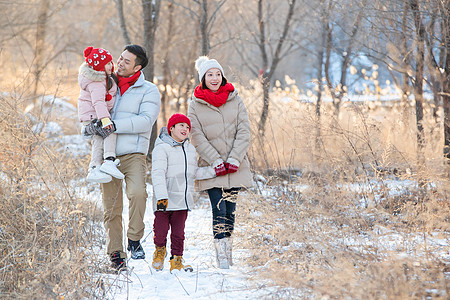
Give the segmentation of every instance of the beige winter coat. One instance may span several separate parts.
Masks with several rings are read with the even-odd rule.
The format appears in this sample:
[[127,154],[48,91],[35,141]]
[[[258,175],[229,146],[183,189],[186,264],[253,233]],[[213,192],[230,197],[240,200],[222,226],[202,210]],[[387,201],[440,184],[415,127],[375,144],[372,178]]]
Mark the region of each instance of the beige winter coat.
[[197,181],[199,190],[207,190],[215,187],[227,189],[238,187],[251,187],[253,184],[252,176],[247,155],[247,151],[250,145],[251,134],[249,121],[247,111],[244,104],[237,91],[231,92],[225,104],[219,107],[214,106],[201,99],[199,99],[193,96],[189,103],[188,116],[191,121],[191,140],[197,151],[199,158],[198,163],[198,167],[209,166],[215,167],[222,162],[227,162],[235,164],[239,167],[237,172],[209,179]]

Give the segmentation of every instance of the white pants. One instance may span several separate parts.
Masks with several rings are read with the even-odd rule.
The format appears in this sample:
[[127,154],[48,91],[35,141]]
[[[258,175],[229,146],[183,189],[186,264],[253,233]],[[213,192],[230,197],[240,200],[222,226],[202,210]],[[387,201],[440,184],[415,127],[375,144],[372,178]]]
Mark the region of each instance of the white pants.
[[[91,151],[91,158],[90,162],[89,167],[90,168],[101,165],[104,159],[111,156],[116,157],[115,149],[116,147],[117,134],[113,133],[104,139],[100,136],[96,135],[93,135],[91,141],[92,148]],[[82,122],[83,126],[90,124],[90,120],[86,122]]]

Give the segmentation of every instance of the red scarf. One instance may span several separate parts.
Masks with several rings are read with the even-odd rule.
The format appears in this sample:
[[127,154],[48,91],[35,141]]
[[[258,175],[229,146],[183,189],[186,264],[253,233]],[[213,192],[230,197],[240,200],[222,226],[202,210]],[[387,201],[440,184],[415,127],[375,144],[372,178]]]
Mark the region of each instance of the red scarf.
[[139,71],[134,74],[133,76],[127,77],[122,77],[118,75],[117,74],[118,80],[118,86],[120,90],[121,95],[123,95],[130,86],[134,85],[134,84],[137,80],[139,77],[141,73],[140,69]]
[[201,88],[201,84],[196,87],[194,91],[194,96],[197,98],[204,100],[210,104],[216,107],[219,107],[224,104],[227,100],[230,92],[234,91],[234,86],[230,83],[225,84],[227,85],[222,86],[215,92],[214,92],[209,89],[203,89]]

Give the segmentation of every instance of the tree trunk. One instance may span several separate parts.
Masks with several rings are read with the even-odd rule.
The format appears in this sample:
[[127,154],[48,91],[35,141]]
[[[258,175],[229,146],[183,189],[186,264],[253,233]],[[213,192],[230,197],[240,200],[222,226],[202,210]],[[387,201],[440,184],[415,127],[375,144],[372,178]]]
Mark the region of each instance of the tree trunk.
[[43,69],[44,64],[45,43],[47,24],[48,17],[48,13],[50,6],[50,0],[41,0],[39,8],[39,11],[37,20],[36,37],[34,59],[34,80],[33,97],[36,97],[41,74]]
[[316,112],[315,145],[315,150],[316,154],[320,153],[321,147],[321,109],[323,90],[322,82],[324,61],[324,52],[326,40],[327,32],[327,25],[328,19],[325,6],[325,0],[321,0],[320,3],[321,10],[320,21],[321,35],[320,37],[319,50],[317,54],[317,83],[318,87],[317,94],[317,100],[315,114]]
[[261,135],[264,136],[264,132],[265,124],[266,124],[269,112],[269,106],[270,98],[269,93],[270,83],[270,79],[268,78],[266,73],[261,74],[261,82],[263,89],[263,108],[261,114],[258,130]]
[[116,0],[117,2],[118,18],[119,16],[120,27],[124,41],[127,44],[131,44],[131,40],[129,36],[125,20],[123,8],[123,0]]
[[260,134],[264,135],[264,130],[269,114],[269,105],[270,101],[269,94],[270,83],[278,64],[282,58],[281,55],[281,50],[286,40],[287,35],[291,25],[291,22],[294,11],[296,0],[290,0],[288,12],[286,16],[282,34],[278,42],[274,53],[272,59],[270,68],[268,68],[269,63],[266,49],[267,43],[265,32],[265,26],[263,12],[263,0],[258,0],[258,13],[259,35],[259,48],[260,48],[263,65],[261,81],[263,89],[263,106],[260,120],[258,128]]
[[442,97],[443,101],[444,119],[444,146],[443,153],[446,160],[446,164],[450,167],[450,49],[450,1],[447,1],[443,6],[443,25],[442,27],[445,32],[443,32],[444,39],[444,43],[443,48],[448,50],[445,52],[446,58],[442,61],[445,61],[444,76],[443,90]]
[[208,55],[210,50],[209,38],[208,29],[208,15],[207,0],[202,0],[201,6],[200,9],[201,11],[199,23],[200,22],[201,43],[202,47],[201,52],[202,50],[202,55]]
[[418,180],[419,190],[419,202],[423,201],[425,196],[426,182],[424,179],[424,173],[425,161],[424,150],[425,144],[423,124],[423,90],[424,70],[425,48],[425,30],[422,21],[417,0],[410,0],[410,6],[413,12],[416,35],[416,67],[414,83],[414,91],[416,111],[417,141]]
[[402,23],[401,39],[402,69],[403,70],[402,75],[402,100],[404,105],[403,112],[403,121],[405,125],[405,128],[408,128],[410,112],[410,107],[409,96],[410,92],[409,79],[408,72],[407,71],[410,64],[409,53],[410,51],[407,42],[406,32],[408,31],[408,10],[409,12],[407,0],[404,0],[403,8]]
[[[148,61],[148,65],[143,71],[146,80],[153,82],[154,76],[154,48],[156,31],[158,24],[159,15],[160,7],[161,0],[142,0],[143,15],[144,35],[144,46],[147,51]],[[153,149],[158,133],[157,121],[153,124],[150,140],[150,144],[147,156],[147,160],[151,161],[151,153]]]
[[168,100],[168,91],[170,79],[170,52],[173,34],[173,29],[174,25],[173,22],[174,4],[169,1],[168,6],[168,14],[167,18],[168,24],[164,49],[165,51],[163,62],[163,83],[164,89],[161,96],[161,109],[162,119],[163,125],[167,123],[166,107]]

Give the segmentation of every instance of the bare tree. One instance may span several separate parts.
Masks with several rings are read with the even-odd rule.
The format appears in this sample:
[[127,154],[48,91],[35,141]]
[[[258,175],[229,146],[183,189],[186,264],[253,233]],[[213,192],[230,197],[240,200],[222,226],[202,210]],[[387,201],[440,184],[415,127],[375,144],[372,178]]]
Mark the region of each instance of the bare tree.
[[328,4],[328,18],[326,46],[326,60],[324,70],[328,88],[333,100],[334,112],[336,117],[338,117],[343,97],[348,87],[347,79],[348,69],[351,63],[352,58],[354,54],[354,48],[357,41],[357,36],[360,29],[364,14],[365,5],[367,1],[363,0],[359,5],[358,11],[354,22],[351,26],[351,31],[347,33],[348,41],[346,45],[342,45],[342,51],[337,51],[342,58],[340,68],[340,77],[337,86],[334,82],[335,79],[330,76],[331,56],[332,51],[337,49],[338,47],[333,44],[334,40],[333,38],[334,22],[330,19],[331,13],[335,7],[334,1],[330,0]]
[[[155,74],[154,52],[156,39],[155,40],[156,32],[158,26],[161,0],[142,0],[143,17],[144,33],[144,45],[147,50],[148,59],[148,63],[147,67],[143,70],[145,77],[148,81],[153,81]],[[147,157],[151,162],[151,153],[154,147],[155,142],[158,134],[157,129],[157,121],[153,126],[151,135],[150,140],[150,145]]]
[[[168,0],[178,6],[185,8],[194,19],[195,19],[198,26],[201,38],[201,55],[208,55],[211,49],[210,38],[211,31],[217,18],[218,13],[223,6],[227,0],[212,1],[204,0],[193,0],[192,2],[198,6],[195,9],[190,6],[178,1]],[[211,2],[215,2],[212,12],[210,11],[209,6]]]
[[123,0],[115,0],[117,6],[118,16],[119,17],[120,27],[124,41],[127,44],[131,44],[131,39],[130,39],[124,15],[123,2]]
[[171,80],[170,67],[170,50],[174,35],[174,5],[171,1],[167,5],[168,14],[166,18],[167,20],[167,31],[165,36],[164,47],[164,57],[162,62],[163,64],[163,83],[164,89],[161,94],[161,112],[162,116],[163,124],[167,124],[166,109],[166,105],[168,101],[168,91]]
[[38,12],[36,32],[36,38],[34,52],[34,65],[34,83],[33,96],[37,95],[38,86],[40,78],[40,75],[44,67],[45,62],[44,61],[45,39],[47,31],[47,23],[50,5],[50,0],[41,0],[39,4],[39,8]]
[[316,152],[319,152],[321,145],[320,138],[321,140],[321,110],[323,90],[323,86],[322,82],[325,52],[325,47],[327,38],[328,26],[328,10],[325,1],[327,0],[319,0],[319,31],[320,33],[316,56],[317,56],[317,89],[316,116],[316,123],[315,146]]

